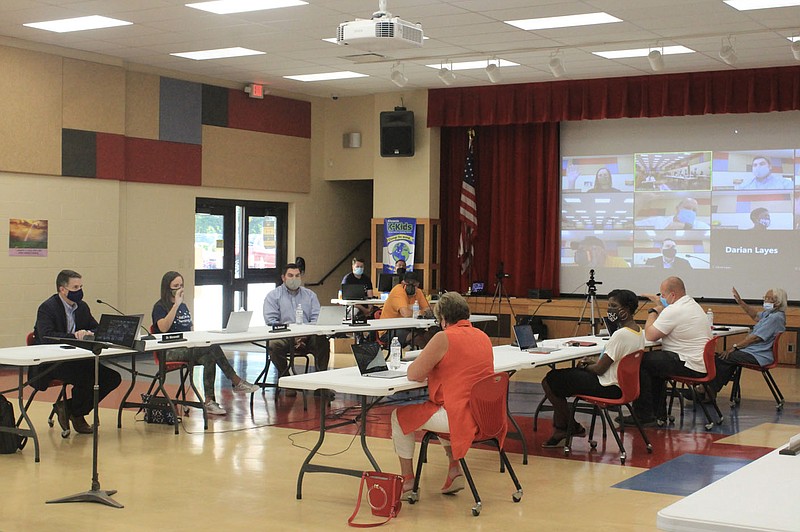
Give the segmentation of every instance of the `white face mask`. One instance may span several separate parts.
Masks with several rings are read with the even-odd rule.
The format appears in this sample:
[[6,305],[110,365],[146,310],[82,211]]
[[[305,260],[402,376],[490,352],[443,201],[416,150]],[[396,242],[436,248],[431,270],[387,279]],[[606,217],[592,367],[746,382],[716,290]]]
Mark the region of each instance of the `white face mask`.
[[764,310],[766,311],[773,310],[774,308],[774,304],[771,302],[764,302],[763,305]]
[[300,278],[294,277],[296,278],[287,279],[285,282],[287,289],[292,290],[296,290],[302,285],[302,281]]

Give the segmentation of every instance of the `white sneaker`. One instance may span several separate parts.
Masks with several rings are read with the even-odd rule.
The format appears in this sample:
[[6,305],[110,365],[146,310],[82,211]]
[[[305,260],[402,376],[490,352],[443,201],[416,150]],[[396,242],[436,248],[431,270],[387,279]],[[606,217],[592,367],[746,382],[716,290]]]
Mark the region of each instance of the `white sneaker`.
[[233,386],[233,391],[236,393],[256,393],[262,390],[261,389],[260,386],[250,383],[242,379],[237,385]]
[[205,411],[206,409],[207,414],[212,415],[226,415],[226,410],[220,405],[214,401],[209,401],[204,404]]

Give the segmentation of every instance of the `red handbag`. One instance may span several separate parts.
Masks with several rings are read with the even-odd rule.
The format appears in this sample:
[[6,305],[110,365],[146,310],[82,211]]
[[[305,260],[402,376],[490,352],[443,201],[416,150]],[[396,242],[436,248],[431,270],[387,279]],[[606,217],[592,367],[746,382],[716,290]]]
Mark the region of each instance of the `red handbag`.
[[[353,513],[348,520],[349,526],[362,528],[380,526],[398,515],[402,505],[400,500],[403,490],[403,476],[394,474],[371,471],[365,471],[362,475],[356,507]],[[387,518],[383,521],[374,523],[353,523],[355,518],[359,511],[365,486],[366,484],[367,497],[373,515]]]

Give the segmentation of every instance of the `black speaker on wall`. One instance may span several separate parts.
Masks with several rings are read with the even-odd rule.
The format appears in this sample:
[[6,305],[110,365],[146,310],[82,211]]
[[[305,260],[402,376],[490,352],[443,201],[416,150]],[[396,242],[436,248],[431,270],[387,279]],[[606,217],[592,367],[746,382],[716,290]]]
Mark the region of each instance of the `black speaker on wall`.
[[414,112],[408,111],[403,107],[396,107],[394,112],[380,112],[380,148],[382,157],[410,157],[414,156]]

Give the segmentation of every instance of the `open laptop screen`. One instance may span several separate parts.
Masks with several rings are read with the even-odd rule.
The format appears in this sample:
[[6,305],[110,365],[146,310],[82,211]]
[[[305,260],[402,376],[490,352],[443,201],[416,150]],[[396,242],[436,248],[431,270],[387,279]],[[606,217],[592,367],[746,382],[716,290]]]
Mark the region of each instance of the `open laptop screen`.
[[378,279],[378,291],[383,292],[390,292],[393,287],[400,283],[400,276],[395,274],[380,273]]
[[123,315],[103,314],[95,333],[94,340],[100,342],[104,342],[126,347],[133,348],[137,337],[137,335],[144,315]]
[[379,344],[372,342],[367,342],[359,344],[353,344],[351,348],[360,372],[363,375],[375,372],[388,370],[388,368]]
[[536,340],[532,328],[530,324],[514,325],[514,331],[519,348],[523,351],[537,347]]

